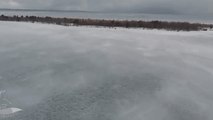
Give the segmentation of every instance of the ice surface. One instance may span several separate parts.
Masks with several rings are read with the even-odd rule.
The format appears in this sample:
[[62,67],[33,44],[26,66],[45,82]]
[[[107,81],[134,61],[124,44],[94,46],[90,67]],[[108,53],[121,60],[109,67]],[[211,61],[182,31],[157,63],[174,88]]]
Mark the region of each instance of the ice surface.
[[116,28],[117,29],[88,27],[67,27],[52,25],[26,23],[4,22],[0,22],[0,89],[5,89],[14,106],[24,110],[15,117],[7,119],[20,120],[105,120],[213,120],[213,58],[213,31],[201,32],[175,32],[152,30]]

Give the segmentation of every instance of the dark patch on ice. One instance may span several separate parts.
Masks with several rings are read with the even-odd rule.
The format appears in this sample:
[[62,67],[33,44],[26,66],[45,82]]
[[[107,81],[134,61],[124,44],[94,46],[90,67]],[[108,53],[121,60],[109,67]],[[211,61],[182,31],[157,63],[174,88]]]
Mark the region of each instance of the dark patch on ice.
[[132,80],[127,76],[121,78],[114,76],[105,77],[106,81],[99,81],[101,82],[96,81],[92,83],[87,85],[87,87],[81,88],[71,91],[70,92],[68,88],[62,91],[59,91],[53,95],[50,96],[34,107],[29,108],[24,111],[21,115],[14,117],[14,119],[29,120],[68,120],[72,119],[87,120],[114,120],[118,117],[119,111],[119,107],[116,101],[119,100],[125,100],[129,101],[129,104],[135,104],[130,102],[137,97],[143,102],[143,99],[152,98],[156,91],[161,90],[161,80],[154,76],[147,74],[142,74],[139,76],[135,76]]

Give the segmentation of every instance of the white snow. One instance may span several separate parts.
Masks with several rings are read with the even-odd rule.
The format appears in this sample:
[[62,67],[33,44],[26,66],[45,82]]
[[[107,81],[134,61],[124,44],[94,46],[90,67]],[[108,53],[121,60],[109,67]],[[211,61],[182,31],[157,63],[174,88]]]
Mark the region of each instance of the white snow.
[[[17,108],[8,108],[0,110],[0,115],[9,115],[12,114],[22,111],[21,109]],[[1,117],[2,116],[0,116],[0,117]]]
[[[80,90],[88,86],[88,90],[97,86],[107,86],[111,89],[100,89],[105,90],[102,95],[107,100],[101,100],[97,103],[90,106],[82,113],[78,113],[80,117],[84,116],[89,119],[90,114],[96,120],[95,115],[104,112],[106,117],[112,116],[109,119],[118,120],[212,120],[213,118],[213,54],[213,31],[179,32],[154,30],[132,29],[118,28],[114,29],[107,28],[85,27],[66,27],[54,25],[8,22],[0,22],[0,74],[2,79],[0,79],[0,87],[7,89],[8,93],[13,99],[17,106],[28,107],[41,103],[43,99],[55,92],[65,90],[67,91]],[[83,99],[87,100],[88,96]]]
[[13,114],[14,113],[22,111],[22,109],[16,108],[11,108]]

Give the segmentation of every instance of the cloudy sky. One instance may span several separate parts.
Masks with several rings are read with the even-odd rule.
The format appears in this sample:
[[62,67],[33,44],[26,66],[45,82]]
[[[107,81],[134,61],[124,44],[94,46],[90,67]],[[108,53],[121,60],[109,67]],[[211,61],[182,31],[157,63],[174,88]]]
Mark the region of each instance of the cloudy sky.
[[213,14],[213,0],[0,0],[0,8],[22,8],[43,9],[49,9],[70,10],[78,10],[99,11],[109,11],[128,12],[138,12],[159,13],[179,13],[200,14]]

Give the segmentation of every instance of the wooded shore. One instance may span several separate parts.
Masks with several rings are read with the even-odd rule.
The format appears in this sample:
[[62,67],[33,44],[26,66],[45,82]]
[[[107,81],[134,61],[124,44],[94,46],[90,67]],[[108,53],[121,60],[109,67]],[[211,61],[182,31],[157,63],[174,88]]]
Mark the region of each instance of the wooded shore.
[[110,20],[92,19],[88,19],[68,18],[60,18],[48,17],[28,16],[9,16],[1,15],[0,18],[1,21],[11,21],[26,22],[30,22],[34,23],[35,22],[44,23],[61,25],[68,26],[74,25],[79,26],[83,25],[94,26],[113,27],[118,27],[133,28],[137,28],[156,29],[161,29],[177,31],[197,31],[202,30],[200,31],[205,31],[209,29],[213,29],[213,25],[211,24],[192,23],[186,22],[174,22],[160,21],[154,20],[156,21],[144,21],[140,20],[136,21],[136,20],[131,21],[127,20]]

